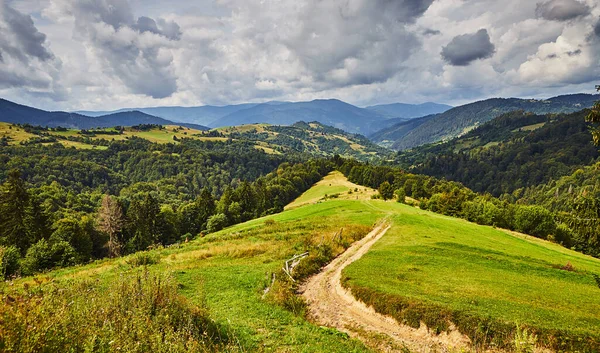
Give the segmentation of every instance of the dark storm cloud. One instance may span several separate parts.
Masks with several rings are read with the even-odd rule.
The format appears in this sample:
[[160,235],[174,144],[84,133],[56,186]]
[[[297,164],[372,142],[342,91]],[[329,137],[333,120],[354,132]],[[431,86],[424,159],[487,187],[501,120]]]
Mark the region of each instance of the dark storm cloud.
[[476,60],[492,57],[495,52],[495,46],[491,43],[489,35],[486,29],[481,29],[475,33],[460,35],[453,38],[449,44],[443,48],[441,54],[444,60],[454,66],[465,66]]
[[600,37],[600,20],[595,24],[594,28],[594,32],[596,36]]
[[343,86],[368,84],[386,81],[400,70],[403,63],[421,44],[415,34],[407,30],[406,26],[415,22],[429,7],[434,0],[359,0],[355,1],[339,0],[308,0],[298,20],[299,27],[292,30],[293,35],[283,38],[282,42],[296,55],[315,80],[330,85]]
[[26,62],[33,58],[45,61],[54,58],[52,54],[44,45],[46,38],[45,34],[39,32],[35,26],[31,16],[23,14],[10,7],[7,2],[3,2],[1,6],[2,9],[0,21],[3,25],[0,28],[0,48],[3,52],[16,58],[21,61]]
[[372,2],[383,11],[390,13],[400,21],[406,22],[410,22],[419,17],[428,9],[433,2],[433,0],[376,0]]
[[427,36],[438,35],[442,34],[441,33],[441,31],[432,29],[427,29],[423,31],[423,34]]
[[148,32],[164,36],[170,39],[175,40],[179,40],[182,34],[179,25],[173,21],[168,22],[162,19],[159,19],[158,22],[151,18],[144,16],[138,18],[137,23],[133,27],[140,31],[141,33]]
[[586,4],[576,0],[549,0],[549,1],[538,3],[536,9],[536,15],[541,18],[556,21],[565,21],[590,14],[591,9]]

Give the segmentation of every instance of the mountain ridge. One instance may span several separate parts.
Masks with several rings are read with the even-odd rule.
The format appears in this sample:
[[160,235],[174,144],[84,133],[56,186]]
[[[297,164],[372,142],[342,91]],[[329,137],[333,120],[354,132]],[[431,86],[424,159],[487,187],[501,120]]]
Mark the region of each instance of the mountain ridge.
[[[582,94],[568,94],[549,98],[544,100],[512,98],[492,98],[467,104],[453,108],[428,120],[407,132],[403,128],[405,123],[400,123],[377,132],[372,140],[377,143],[383,144],[395,150],[405,150],[430,143],[446,141],[459,136],[505,113],[518,110],[539,114],[560,113],[572,113],[592,106],[596,100],[600,99],[600,95]],[[394,130],[400,131],[396,134]]]
[[60,111],[47,111],[16,103],[0,98],[0,121],[15,124],[27,124],[48,127],[59,127],[83,129],[100,128],[119,126],[128,126],[144,124],[167,125],[179,125],[204,130],[208,129],[204,126],[195,124],[178,123],[137,111],[126,111],[93,117],[80,114]]

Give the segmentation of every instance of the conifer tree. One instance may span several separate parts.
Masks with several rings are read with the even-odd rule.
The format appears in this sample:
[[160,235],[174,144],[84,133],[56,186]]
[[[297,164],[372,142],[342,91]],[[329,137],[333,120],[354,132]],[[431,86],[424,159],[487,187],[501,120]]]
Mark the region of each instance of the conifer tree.
[[27,211],[29,204],[29,196],[23,179],[19,170],[14,169],[9,172],[7,180],[1,189],[0,200],[0,242],[5,245],[9,246],[13,245],[17,247],[23,255],[31,243],[27,231],[26,223],[27,221]]

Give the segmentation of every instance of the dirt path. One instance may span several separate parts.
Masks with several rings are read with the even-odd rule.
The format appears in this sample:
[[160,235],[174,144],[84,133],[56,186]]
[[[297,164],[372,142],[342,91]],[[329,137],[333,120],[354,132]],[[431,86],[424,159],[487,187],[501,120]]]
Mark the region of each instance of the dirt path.
[[301,291],[309,306],[309,313],[311,320],[321,325],[336,328],[360,339],[368,345],[381,351],[392,352],[396,351],[405,352],[407,347],[411,352],[452,352],[456,348],[469,348],[469,340],[458,332],[454,331],[449,334],[444,333],[437,336],[429,333],[423,324],[419,330],[397,323],[393,318],[379,314],[375,310],[354,298],[350,292],[343,288],[340,281],[342,272],[344,268],[360,258],[386,233],[390,226],[385,224],[380,224],[363,239],[354,243],[349,249],[334,260],[318,274],[312,277],[302,286]]

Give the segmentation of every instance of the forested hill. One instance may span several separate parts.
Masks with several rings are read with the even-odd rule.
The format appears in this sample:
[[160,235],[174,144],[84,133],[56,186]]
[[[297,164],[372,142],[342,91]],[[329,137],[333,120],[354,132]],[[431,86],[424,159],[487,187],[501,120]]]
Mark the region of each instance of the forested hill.
[[375,144],[362,135],[348,133],[342,130],[315,122],[298,122],[290,126],[259,124],[246,125],[216,129],[215,131],[223,136],[238,140],[245,140],[281,153],[294,152],[308,153],[313,156],[331,157],[337,154],[346,157],[354,158],[365,161],[378,161],[392,155],[391,151]]
[[453,108],[420,124],[412,129],[396,136],[399,139],[389,143],[390,135],[386,132],[397,130],[403,123],[385,129],[379,132],[372,140],[377,143],[387,140],[392,149],[404,150],[427,144],[451,139],[461,135],[476,127],[505,113],[517,110],[522,110],[538,114],[557,113],[568,113],[591,107],[595,101],[599,99],[599,95],[579,94],[554,97],[546,100],[521,99],[513,98],[507,99],[495,98],[477,102]]
[[298,122],[290,126],[279,126],[264,124],[256,124],[222,128],[204,131],[173,125],[166,126],[149,124],[111,128],[82,130],[59,128],[45,128],[37,126],[0,123],[0,145],[45,145],[57,143],[67,147],[73,147],[81,149],[106,149],[112,141],[122,141],[135,138],[141,138],[152,142],[178,144],[186,140],[211,141],[242,141],[269,154],[296,154],[300,153],[315,157],[331,157],[335,155],[373,162],[392,157],[393,152],[371,142],[363,136],[347,133],[342,130],[317,123]]
[[591,143],[591,135],[585,122],[586,110],[570,114],[548,115],[537,115],[521,111],[508,113],[483,125],[461,137],[442,144],[424,146],[398,154],[397,161],[403,166],[417,172],[461,182],[476,192],[488,192],[496,196],[506,193],[511,193],[517,189],[541,184],[570,174],[578,168],[593,163],[599,156],[597,147]]
[[[150,115],[137,111],[126,111],[95,117],[91,117],[75,113],[61,112],[62,111],[51,112],[30,107],[14,103],[0,98],[0,122],[4,122],[16,124],[28,124],[47,127],[61,127],[82,129],[101,128],[119,126],[128,126],[144,124],[167,125],[171,125],[175,124],[174,122]],[[204,130],[208,128],[200,125],[190,124],[178,124],[197,129]]]

